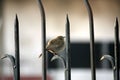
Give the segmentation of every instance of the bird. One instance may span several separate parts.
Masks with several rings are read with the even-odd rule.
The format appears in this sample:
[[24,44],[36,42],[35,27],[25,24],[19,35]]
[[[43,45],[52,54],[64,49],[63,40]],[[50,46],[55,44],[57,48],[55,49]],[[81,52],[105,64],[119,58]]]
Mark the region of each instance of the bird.
[[[56,38],[49,40],[46,46],[46,50],[54,55],[57,55],[65,49],[65,43],[64,38],[66,37],[62,36],[57,36]],[[41,54],[40,54],[39,58],[43,55]]]

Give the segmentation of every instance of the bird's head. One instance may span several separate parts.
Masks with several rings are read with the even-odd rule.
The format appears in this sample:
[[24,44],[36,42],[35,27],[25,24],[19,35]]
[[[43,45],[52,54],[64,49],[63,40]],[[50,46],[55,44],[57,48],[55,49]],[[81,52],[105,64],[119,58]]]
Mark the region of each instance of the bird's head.
[[62,40],[66,37],[62,36],[58,36],[57,38],[61,40]]

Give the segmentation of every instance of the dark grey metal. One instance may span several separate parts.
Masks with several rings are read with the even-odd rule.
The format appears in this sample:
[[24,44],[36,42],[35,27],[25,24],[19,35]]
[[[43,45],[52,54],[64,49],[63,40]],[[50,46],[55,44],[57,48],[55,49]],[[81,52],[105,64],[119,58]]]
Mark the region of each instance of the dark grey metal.
[[20,65],[19,52],[19,24],[17,14],[16,16],[14,28],[15,40],[15,57],[11,55],[7,54],[5,54],[5,56],[0,59],[9,58],[11,60],[13,68],[14,74],[14,80],[20,80]]
[[66,71],[66,61],[62,56],[58,55],[54,55],[51,59],[51,62],[57,59],[59,59],[62,63]]
[[42,77],[43,75],[43,80],[46,80],[47,78],[47,68],[46,64],[47,66],[46,53],[46,18],[44,8],[42,3],[41,0],[38,0],[40,10],[41,14],[42,30],[42,55],[43,53],[42,62],[42,71],[43,69],[42,73],[43,71]]
[[119,80],[119,27],[118,18],[116,18],[115,29],[115,38],[114,49],[115,53],[114,51],[115,61],[115,66],[116,68],[115,73],[115,77],[114,75],[115,79],[115,80]]
[[70,43],[70,24],[69,19],[67,14],[66,21],[67,19],[66,26],[66,77],[65,75],[66,79],[67,80],[71,80],[71,56]]
[[[19,53],[20,55],[19,40],[19,23],[17,15],[16,16],[14,29],[15,31],[15,57],[11,55],[7,54],[3,57],[0,59],[9,58],[12,63],[14,74],[14,80],[20,80],[20,57]],[[69,19],[67,14],[66,19],[66,60],[62,57],[58,55],[52,56],[54,57],[50,60],[54,60],[57,59],[57,58],[61,60],[65,68],[65,80],[71,80],[71,57],[70,40],[70,24]],[[94,40],[94,23],[92,10],[88,0],[84,0],[88,13],[89,17],[90,36],[90,54],[91,68],[92,80],[96,80],[96,71],[95,67],[96,69],[95,58],[95,53],[94,49],[95,51]],[[119,52],[119,27],[118,18],[116,18],[115,31],[115,45],[114,50],[115,50],[114,54],[115,58],[111,57],[113,56],[108,55],[104,55],[101,59],[101,60],[106,59],[110,61],[112,65],[114,73],[113,72],[114,78],[114,80],[119,80],[119,55],[120,57]],[[47,80],[47,61],[46,56],[47,58],[46,47],[46,18],[44,8],[42,3],[41,0],[38,0],[39,5],[41,13],[42,31],[41,29],[42,35],[42,55],[43,53],[42,62],[42,68],[43,72],[42,74],[43,80]]]
[[114,80],[119,80],[119,27],[118,18],[116,18],[115,27],[115,32],[114,30],[115,34],[115,38],[114,49],[115,53],[114,51],[114,59],[112,56],[108,55],[106,55],[102,56],[101,60],[106,59],[110,61],[113,69],[113,74]]
[[71,80],[71,56],[70,43],[70,24],[69,19],[67,14],[66,19],[66,60],[61,56],[57,55],[53,56],[51,60],[52,61],[57,59],[61,59],[60,60],[62,63],[65,69],[65,80]]
[[9,58],[12,64],[13,68],[15,68],[15,60],[14,56],[7,54],[6,54],[2,57],[1,58],[1,59],[8,58]]
[[100,60],[101,61],[105,60],[104,59],[108,60],[111,64],[113,70],[117,69],[115,67],[115,59],[110,55],[103,55]]
[[[0,46],[1,44],[0,49],[0,53],[1,51],[0,56],[3,54],[3,14],[4,16],[3,12],[3,8],[4,2],[3,1],[5,0],[0,0],[0,37],[1,35],[0,42]],[[3,69],[3,64],[4,63],[0,62],[0,77],[2,77]]]
[[91,68],[92,80],[96,80],[96,71],[95,66],[96,68],[95,59],[95,53],[94,48],[95,50],[94,43],[94,23],[92,10],[90,5],[88,1],[89,0],[84,0],[88,13],[89,17],[89,21],[90,33],[90,54],[91,64]]
[[14,32],[15,38],[15,61],[16,69],[16,73],[15,71],[17,79],[15,80],[20,80],[20,62],[19,49],[19,24],[17,15],[16,13],[15,25],[14,29],[15,33]]
[[3,0],[0,0],[0,19],[2,17],[3,13]]
[[113,76],[114,80],[116,80],[116,72],[115,59],[110,55],[105,55],[101,57],[100,61],[104,60],[104,59],[108,60],[111,64],[113,71]]
[[2,59],[7,58],[9,58],[12,64],[13,70],[14,76],[13,74],[13,79],[16,80],[17,80],[16,69],[15,60],[14,56],[8,54],[4,54],[6,55],[0,58]]

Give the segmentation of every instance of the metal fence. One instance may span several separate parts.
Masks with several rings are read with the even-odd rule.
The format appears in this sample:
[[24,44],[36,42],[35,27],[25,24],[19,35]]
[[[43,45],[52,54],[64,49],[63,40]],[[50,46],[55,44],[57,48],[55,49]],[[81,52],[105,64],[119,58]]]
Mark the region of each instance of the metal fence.
[[[96,73],[95,56],[95,48],[94,43],[95,45],[94,38],[94,20],[92,10],[88,0],[84,0],[85,5],[88,12],[89,20],[90,37],[90,55],[91,69],[91,73],[92,79],[90,80],[96,80]],[[0,59],[8,58],[10,59],[13,66],[14,78],[14,80],[20,80],[20,66],[19,49],[20,49],[19,46],[19,21],[16,13],[15,25],[14,25],[15,47],[15,57],[11,55],[7,54],[5,54],[5,56]],[[119,27],[118,18],[116,18],[114,30],[115,34],[114,49],[115,53],[114,51],[114,57],[113,57],[110,55],[103,55],[101,58],[101,60],[106,59],[111,62],[111,63],[113,70],[113,74],[114,80],[119,80]],[[46,18],[44,8],[42,3],[41,0],[38,0],[40,10],[41,14],[42,32],[42,54],[43,52],[42,61],[42,66],[43,70],[42,77],[43,80],[47,80],[47,57],[46,53],[47,55],[46,48]],[[66,41],[65,39],[66,43],[66,58],[63,62],[63,64],[65,67],[65,80],[71,80],[71,52],[70,43],[71,45],[70,38],[70,27],[69,14],[66,14]]]

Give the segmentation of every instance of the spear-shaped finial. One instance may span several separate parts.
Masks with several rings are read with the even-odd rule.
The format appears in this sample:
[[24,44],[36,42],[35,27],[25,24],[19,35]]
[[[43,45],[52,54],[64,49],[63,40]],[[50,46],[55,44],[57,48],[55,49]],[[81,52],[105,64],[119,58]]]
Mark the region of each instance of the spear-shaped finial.
[[116,69],[115,73],[116,77],[115,75],[116,80],[119,80],[119,55],[120,57],[119,52],[119,27],[118,18],[116,16],[115,29],[114,31],[115,33],[114,32],[115,36],[114,46],[114,50],[115,64]]
[[70,23],[69,18],[67,13],[66,20],[66,70],[67,70],[65,74],[66,74],[66,80],[71,80],[71,55],[70,42]]
[[19,49],[19,23],[17,14],[16,13],[15,24],[14,29],[15,43],[15,60],[16,68],[16,72],[17,80],[20,80],[20,62]]

